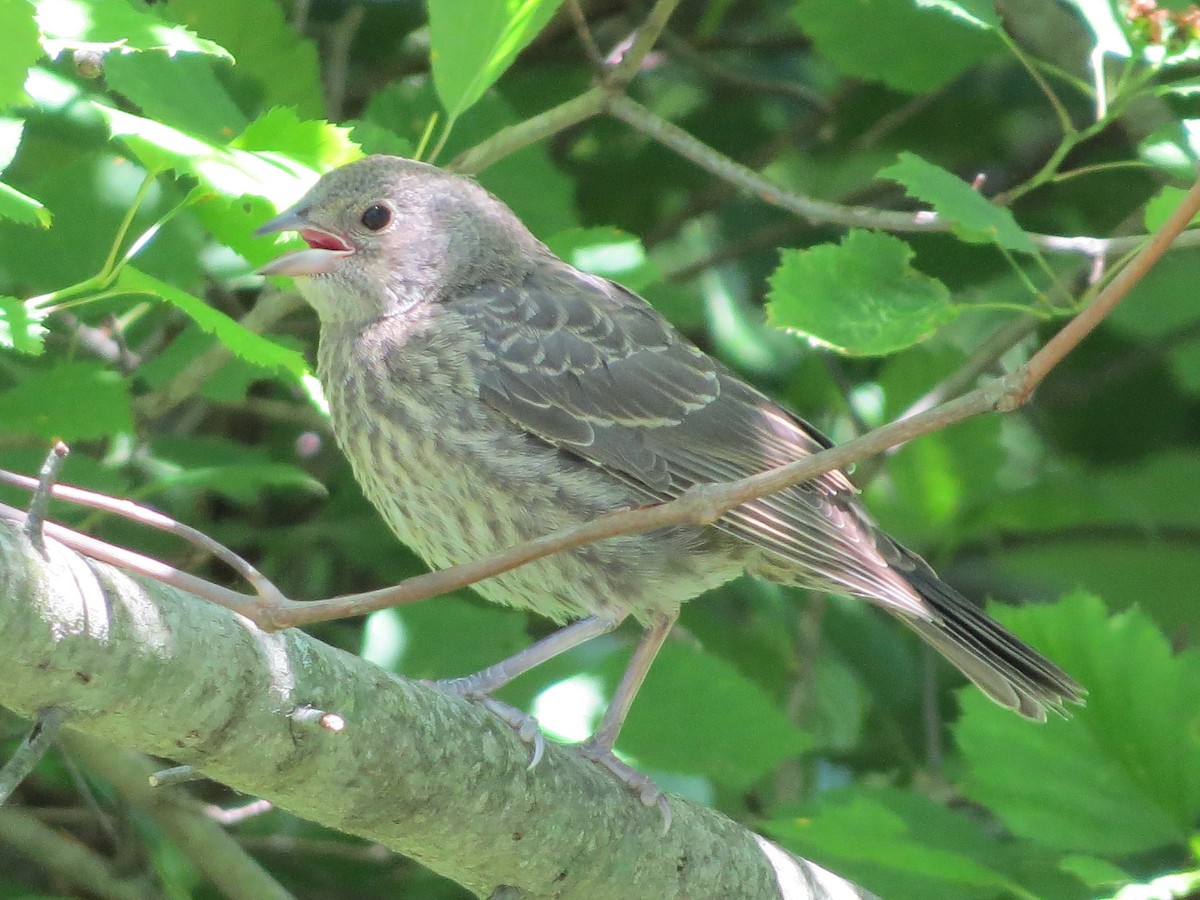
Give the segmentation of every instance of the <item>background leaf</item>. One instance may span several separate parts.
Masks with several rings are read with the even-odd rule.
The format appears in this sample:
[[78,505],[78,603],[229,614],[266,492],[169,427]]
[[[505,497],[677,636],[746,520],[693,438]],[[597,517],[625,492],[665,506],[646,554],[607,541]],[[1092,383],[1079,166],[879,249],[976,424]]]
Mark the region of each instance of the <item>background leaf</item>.
[[839,245],[824,245],[801,251],[784,252],[780,266],[771,278],[767,321],[851,355],[872,355],[890,353],[925,339],[939,326],[956,316],[945,286],[909,266],[914,253],[902,240],[883,234],[854,230]]

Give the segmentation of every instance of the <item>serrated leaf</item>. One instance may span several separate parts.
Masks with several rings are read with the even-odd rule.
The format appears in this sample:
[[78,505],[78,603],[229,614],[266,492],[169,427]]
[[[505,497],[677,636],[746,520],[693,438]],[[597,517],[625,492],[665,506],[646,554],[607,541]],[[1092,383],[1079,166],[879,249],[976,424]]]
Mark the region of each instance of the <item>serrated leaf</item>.
[[0,181],[0,218],[8,219],[24,225],[36,225],[42,228],[48,228],[52,222],[50,213],[43,204],[31,197]]
[[469,4],[458,0],[429,0],[430,50],[434,85],[451,122],[474,104],[503,73],[519,53],[547,24],[563,0],[473,0]]
[[787,817],[778,817],[764,824],[765,830],[791,850],[820,863],[891,900],[979,900],[1001,896],[1072,897],[1069,880],[1055,871],[1055,857],[1030,846],[1017,847],[997,840],[970,817],[944,807],[917,791],[856,786],[823,792],[815,810]]
[[238,61],[234,74],[248,76],[261,86],[261,107],[280,106],[293,107],[301,118],[320,118],[324,112],[323,92],[320,80],[321,69],[314,41],[298,33],[285,17],[283,6],[274,0],[241,0],[234,4],[213,3],[209,0],[170,0],[163,10],[163,15],[210,37],[235,56]]
[[[670,642],[661,649],[621,732],[617,747],[647,767],[707,775],[734,789],[745,789],[784,759],[813,746],[811,737],[794,726],[762,689],[720,658],[680,643]],[[615,688],[628,657],[617,652],[606,659],[600,670],[609,688]],[[696,702],[697,685],[703,685],[704,702]],[[744,735],[753,733],[755,739],[747,741]]]
[[0,420],[6,433],[34,435],[44,440],[61,439],[67,442],[96,439],[116,434],[133,433],[128,384],[118,373],[93,362],[70,361],[62,363],[27,378],[11,389],[0,394]]
[[46,52],[55,57],[64,50],[81,48],[118,49],[122,52],[164,50],[170,53],[201,53],[233,59],[225,49],[213,41],[201,38],[186,28],[164,21],[148,6],[135,6],[126,0],[34,0],[37,24],[41,31]]
[[912,153],[901,152],[896,163],[879,171],[879,177],[894,180],[904,185],[909,195],[932,206],[939,216],[952,224],[955,233],[971,243],[994,243],[1007,249],[1036,254],[1037,249],[1031,238],[1022,230],[1009,210],[993,204],[960,178]]
[[332,124],[322,120],[303,120],[290,108],[277,107],[267,111],[247,126],[243,132],[231,141],[230,146],[237,149],[267,153],[280,153],[320,173],[341,166],[360,158],[363,154],[361,149],[351,138],[351,128]]
[[838,245],[824,244],[804,250],[787,250],[770,281],[768,323],[801,335],[847,355],[882,355],[908,347],[930,336],[941,325],[957,316],[957,309],[951,305],[947,288],[940,282],[910,267],[913,252],[907,244],[893,236],[854,229]]
[[10,349],[29,354],[39,354],[44,350],[43,339],[46,329],[40,324],[41,320],[32,314],[26,305],[16,298],[0,295],[0,347]]
[[144,165],[153,169],[170,169],[196,177],[203,187],[226,198],[254,195],[269,199],[280,209],[303,194],[319,176],[318,172],[281,154],[252,153],[210,143],[160,123],[96,103],[96,107],[108,123],[112,135],[121,139]]
[[1194,700],[1200,693],[1200,657],[1192,650],[1176,656],[1165,638],[1145,615],[1135,609],[1110,617],[1098,598],[1076,593],[1052,607],[1005,608],[993,611],[1004,624],[1064,667],[1089,690],[1086,707],[1075,711],[1071,720],[1055,719],[1041,726],[1031,726],[970,691],[962,695],[963,715],[954,732],[967,767],[963,788],[968,797],[990,806],[1012,832],[1061,850],[1108,855],[1126,855],[1166,846],[1183,848],[1200,810],[1200,710]]
[[115,288],[123,292],[156,296],[170,303],[188,316],[205,331],[214,334],[234,355],[268,369],[285,371],[300,380],[309,374],[309,368],[302,355],[251,331],[221,312],[181,289],[154,278],[128,265],[122,269]]
[[[990,31],[977,24],[987,20],[986,3],[918,2],[911,0],[799,0],[792,9],[792,17],[823,54],[844,74],[874,80],[899,90],[915,93],[934,91],[1001,48],[1001,44]],[[957,10],[975,9],[971,15],[946,15]]]
[[0,33],[3,37],[3,51],[0,55],[0,110],[22,102],[25,97],[23,86],[29,70],[43,55],[33,8],[27,0],[0,0]]

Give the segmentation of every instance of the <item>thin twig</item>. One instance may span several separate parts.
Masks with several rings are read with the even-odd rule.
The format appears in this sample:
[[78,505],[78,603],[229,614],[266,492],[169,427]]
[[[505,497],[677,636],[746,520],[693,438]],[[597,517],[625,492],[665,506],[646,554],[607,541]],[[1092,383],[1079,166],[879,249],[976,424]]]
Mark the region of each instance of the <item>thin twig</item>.
[[[539,538],[481,559],[414,577],[385,590],[302,603],[290,601],[268,603],[222,588],[148,558],[47,522],[48,535],[90,556],[152,576],[241,613],[269,630],[367,613],[451,591],[513,569],[538,559],[603,539],[677,525],[710,524],[739,505],[804,482],[907,441],[987,411],[1011,411],[1023,405],[1040,382],[1064,356],[1097,326],[1165,251],[1200,208],[1199,180],[1153,238],[1099,294],[1094,302],[1068,322],[1045,346],[1013,373],[932,408],[881,427],[841,445],[734,482],[694,486],[675,500],[658,505],[609,513],[587,523]],[[0,516],[22,519],[22,512],[0,504]]]
[[610,70],[605,80],[612,90],[622,89],[629,84],[637,73],[646,57],[661,35],[680,0],[658,0],[635,35],[629,48]]
[[449,170],[465,174],[475,174],[518,150],[556,134],[603,111],[607,96],[607,87],[595,86],[584,93],[553,108],[496,133],[486,140],[464,151],[446,166]]
[[[751,169],[720,153],[677,126],[627,97],[615,96],[608,99],[608,111],[617,118],[716,176],[757,197],[762,201],[789,211],[814,224],[830,224],[877,229],[898,233],[936,233],[949,231],[952,225],[931,212],[909,213],[857,206],[849,206],[818,200],[783,189]],[[1092,256],[1108,253],[1120,254],[1138,248],[1148,237],[1143,235],[1115,238],[1062,236],[1028,233],[1034,243],[1047,252],[1080,254]],[[1177,247],[1200,245],[1200,228],[1183,233],[1175,243]]]
[[713,61],[681,37],[666,30],[662,35],[662,42],[670,54],[679,57],[709,79],[748,91],[781,95],[828,113],[832,111],[831,101],[816,90],[793,79],[761,77],[732,69]]
[[502,130],[460,154],[446,167],[452,171],[467,174],[476,174],[501,159],[531,144],[549,137],[602,112],[610,95],[625,88],[660,35],[679,0],[659,0],[649,14],[619,63],[610,68],[599,84],[580,95],[538,115]]
[[602,54],[592,34],[585,15],[578,0],[568,0],[566,6],[574,28],[584,49],[585,54],[593,68],[598,72],[602,70],[604,62]]
[[257,569],[231,550],[207,535],[164,514],[126,499],[117,498],[68,485],[54,484],[45,489],[37,479],[0,469],[0,482],[21,488],[35,490],[35,500],[44,493],[48,501],[49,495],[85,506],[109,512],[141,524],[179,537],[219,559],[250,583],[259,597],[269,602],[284,599],[283,594]]
[[33,493],[23,527],[24,532],[33,545],[44,558],[46,552],[43,539],[43,525],[54,485],[70,451],[63,441],[55,441],[41,468],[37,479],[28,479]]
[[342,117],[345,97],[350,54],[354,38],[364,18],[365,10],[362,5],[355,4],[348,7],[341,19],[329,27],[325,58],[325,75],[324,84],[326,96],[326,116],[331,121],[340,121]]
[[28,734],[11,757],[0,770],[0,805],[4,804],[16,789],[33,770],[53,744],[66,717],[66,711],[60,708],[54,707],[40,711]]

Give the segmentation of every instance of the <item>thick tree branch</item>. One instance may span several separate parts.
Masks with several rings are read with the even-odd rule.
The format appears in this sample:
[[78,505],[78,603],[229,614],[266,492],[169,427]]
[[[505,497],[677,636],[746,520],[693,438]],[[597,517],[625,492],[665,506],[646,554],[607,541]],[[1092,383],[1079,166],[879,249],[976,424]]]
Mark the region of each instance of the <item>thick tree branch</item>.
[[[330,827],[367,838],[408,855],[485,896],[503,884],[519,887],[532,897],[589,898],[630,894],[667,898],[863,897],[864,893],[697,804],[673,798],[674,827],[662,838],[658,809],[647,809],[603,771],[566,748],[551,744],[537,769],[527,772],[528,750],[508,727],[473,704],[404,680],[294,630],[270,635],[231,613],[182,592],[79,557],[46,533],[49,561],[41,559],[15,525],[0,522],[0,702],[24,716],[50,704],[68,710],[72,730],[193,765],[210,777]],[[340,713],[348,724],[340,734],[295,722],[292,712],[306,705]]]

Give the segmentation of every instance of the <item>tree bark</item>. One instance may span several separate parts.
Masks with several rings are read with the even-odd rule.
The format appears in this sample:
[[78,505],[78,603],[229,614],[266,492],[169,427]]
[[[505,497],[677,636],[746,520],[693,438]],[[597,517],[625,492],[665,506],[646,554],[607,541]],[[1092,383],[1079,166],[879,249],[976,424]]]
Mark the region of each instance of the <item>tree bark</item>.
[[[539,766],[528,772],[529,748],[504,724],[477,706],[397,676],[293,629],[269,635],[243,617],[175,589],[84,558],[47,537],[44,559],[14,524],[0,520],[0,703],[27,717],[49,706],[67,710],[69,728],[194,767],[206,776],[323,825],[369,839],[421,862],[483,896],[579,898],[814,898],[865,898],[868,893],[769,842],[707,807],[672,797],[673,825],[664,837],[659,810],[646,808],[607,774],[566,748],[550,743]],[[325,710],[346,720],[340,733],[298,721],[293,714],[308,707]]]

